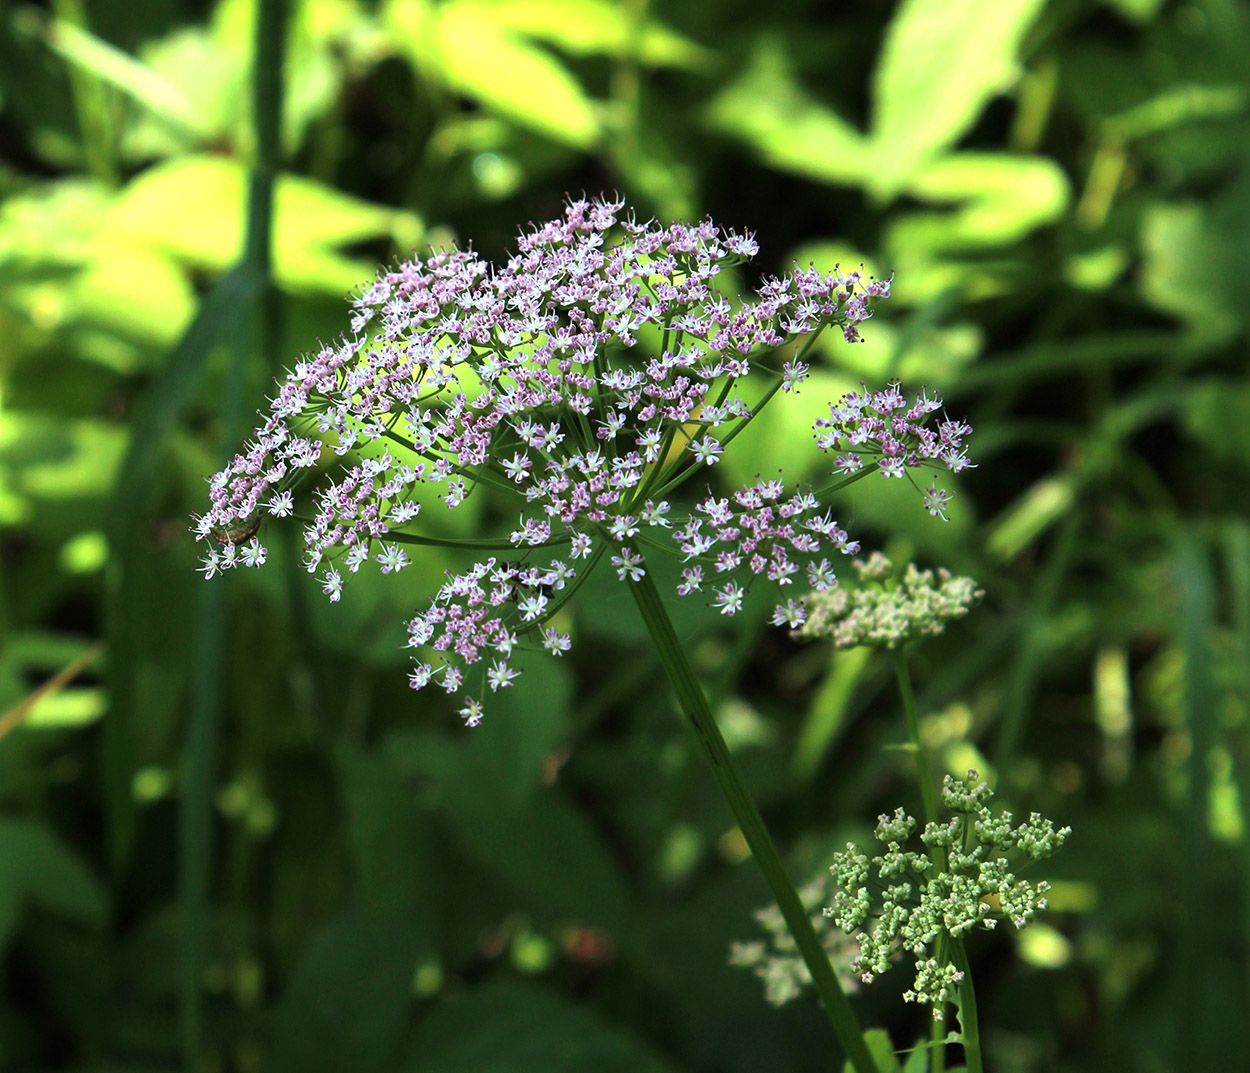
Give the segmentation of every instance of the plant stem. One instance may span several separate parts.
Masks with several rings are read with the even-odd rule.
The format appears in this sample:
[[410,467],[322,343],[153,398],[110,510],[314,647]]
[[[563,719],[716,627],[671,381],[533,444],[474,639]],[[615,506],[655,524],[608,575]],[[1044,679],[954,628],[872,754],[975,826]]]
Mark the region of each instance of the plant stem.
[[[938,806],[936,790],[920,735],[918,712],[903,648],[892,649],[891,654],[902,700],[909,738],[912,744],[926,823],[938,823]],[[941,869],[945,863],[940,850],[930,848],[930,856],[936,868]]]
[[975,992],[968,960],[961,940],[954,937],[947,937],[952,961],[962,974],[959,984],[961,1035],[967,1073],[983,1073],[979,1032],[979,1024]]
[[[214,851],[213,824],[213,791],[221,742],[222,668],[226,637],[224,587],[214,586],[201,597],[185,751],[186,778],[181,808],[179,837],[183,943],[180,1020],[184,1068],[190,1073],[203,1068],[206,1060],[203,972],[207,961]],[[222,401],[225,445],[236,441],[243,414],[243,394],[255,320],[259,316],[261,344],[267,354],[275,353],[278,345],[277,294],[272,285],[273,193],[278,161],[286,0],[260,0],[255,16],[256,52],[253,74],[257,147],[249,181],[245,243],[239,266],[255,283],[250,302],[232,311],[234,353]]]
[[[968,1073],[981,1073],[979,1031],[975,995],[969,965],[961,941],[945,932],[939,938],[937,956],[939,963],[945,963],[948,957],[962,973],[959,989],[961,1013],[961,1036]],[[903,706],[908,732],[913,748],[926,822],[936,824],[938,820],[936,788],[921,739],[918,713],[904,651],[901,647],[891,652]],[[945,1066],[945,1047],[940,1041],[948,1034],[944,1021],[935,1021],[931,1038],[933,1043],[931,1073],[943,1073]],[[936,873],[946,870],[946,855],[940,847],[929,847],[928,852]]]
[[735,765],[702,690],[649,573],[629,586],[679,701],[712,768],[714,776],[768,884],[810,974],[844,1052],[857,1073],[878,1073],[853,1010],[840,984],[795,889],[786,874],[781,858]]
[[929,1073],[945,1073],[946,1065],[946,1044],[943,1042],[947,1034],[946,1022],[933,1019],[931,1030],[931,1041]]

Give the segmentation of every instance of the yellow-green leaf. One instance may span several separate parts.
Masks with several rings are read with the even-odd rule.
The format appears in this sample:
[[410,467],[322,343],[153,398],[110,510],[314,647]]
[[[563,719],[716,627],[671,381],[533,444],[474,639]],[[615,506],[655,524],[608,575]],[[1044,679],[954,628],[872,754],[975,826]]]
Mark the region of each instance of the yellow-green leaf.
[[826,106],[810,98],[794,80],[784,43],[775,37],[764,37],[758,42],[744,72],[710,103],[708,121],[715,130],[750,146],[766,164],[821,182],[851,185],[864,181],[871,167],[870,151],[861,133]]
[[[242,247],[246,206],[247,170],[242,162],[225,157],[188,156],[155,166],[140,174],[122,193],[108,215],[107,226],[116,239],[161,249],[193,265],[222,270],[237,260]],[[308,178],[284,175],[277,180],[275,211],[275,273],[279,283],[290,288],[345,293],[373,274],[374,265],[338,253],[340,247],[420,227],[410,215],[355,199]]]
[[890,198],[904,191],[913,175],[931,158],[954,143],[972,126],[988,100],[1010,87],[1018,76],[1017,55],[1022,39],[1044,6],[1044,0],[903,0],[890,24],[874,75],[872,134],[876,159],[868,187],[881,198]]

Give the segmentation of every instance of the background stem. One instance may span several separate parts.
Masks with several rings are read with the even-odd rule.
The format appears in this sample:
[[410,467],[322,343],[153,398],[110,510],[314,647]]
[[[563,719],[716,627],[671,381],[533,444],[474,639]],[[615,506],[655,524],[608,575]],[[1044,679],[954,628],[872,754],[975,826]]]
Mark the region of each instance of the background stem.
[[[204,586],[198,611],[192,690],[185,745],[185,782],[180,813],[180,895],[183,919],[183,951],[180,1018],[184,1067],[190,1073],[203,1067],[206,1035],[202,976],[208,957],[212,867],[214,856],[213,808],[223,700],[222,682],[226,636],[225,586]],[[244,410],[244,383],[257,325],[264,354],[272,356],[278,349],[277,293],[272,281],[273,190],[278,167],[286,0],[260,0],[256,14],[253,81],[256,153],[250,175],[245,246],[238,266],[254,283],[247,302],[233,314],[233,354],[221,403],[224,461],[238,439]]]

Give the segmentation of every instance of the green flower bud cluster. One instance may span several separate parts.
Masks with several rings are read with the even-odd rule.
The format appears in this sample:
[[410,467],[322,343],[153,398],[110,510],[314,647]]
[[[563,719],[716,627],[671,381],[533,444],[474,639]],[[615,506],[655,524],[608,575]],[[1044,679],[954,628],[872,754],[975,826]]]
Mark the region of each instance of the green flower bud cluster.
[[878,551],[865,559],[855,561],[860,586],[850,587],[840,584],[823,592],[815,592],[807,599],[807,620],[797,633],[806,638],[832,637],[837,648],[848,648],[861,645],[893,649],[912,639],[940,635],[948,621],[963,616],[985,594],[970,577],[955,577],[947,570],[921,570],[908,563],[898,584],[888,588],[886,582],[894,573],[891,561]]
[[971,770],[966,781],[946,776],[942,792],[943,804],[956,815],[946,824],[929,823],[919,837],[928,853],[903,850],[919,823],[900,808],[891,816],[881,815],[874,834],[886,850],[871,859],[852,843],[836,856],[831,871],[838,890],[825,914],[849,935],[856,934],[860,948],[850,967],[865,983],[887,970],[903,950],[916,960],[915,982],[903,998],[932,1005],[939,1020],[943,1003],[953,1000],[962,976],[944,955],[944,937],[958,938],[977,926],[991,930],[1002,916],[1023,928],[1046,903],[1047,882],[1031,884],[1012,873],[1006,853],[1018,853],[1034,862],[1050,856],[1063,844],[1072,829],[1056,827],[1036,812],[1016,826],[1009,811],[994,817],[987,806],[993,790]]
[[[732,943],[730,950],[730,964],[751,969],[764,983],[766,1001],[778,1007],[795,998],[812,983],[812,978],[775,903],[755,911],[754,917],[769,937],[765,940]],[[811,921],[844,990],[849,993],[858,989],[860,983],[850,969],[855,953],[855,939],[840,930],[818,908],[833,896],[833,881],[830,875],[820,875],[798,891],[803,906],[812,912]]]

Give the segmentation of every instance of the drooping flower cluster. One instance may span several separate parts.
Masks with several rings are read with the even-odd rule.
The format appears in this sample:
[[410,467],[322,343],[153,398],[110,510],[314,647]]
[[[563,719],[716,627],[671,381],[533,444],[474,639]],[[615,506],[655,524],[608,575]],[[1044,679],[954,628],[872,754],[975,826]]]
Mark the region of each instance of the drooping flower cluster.
[[955,577],[946,569],[921,570],[909,562],[896,586],[888,588],[884,584],[893,572],[893,564],[881,552],[874,552],[865,560],[856,560],[854,564],[860,585],[814,592],[806,601],[807,618],[797,633],[806,638],[831,637],[838,648],[864,646],[893,649],[913,639],[936,636],[944,631],[947,622],[963,616],[985,594],[970,577]]
[[[801,270],[764,281],[753,300],[732,302],[716,288],[723,270],[756,254],[754,239],[705,221],[695,225],[638,223],[616,201],[570,202],[562,218],[530,229],[503,268],[490,265],[471,251],[442,252],[383,273],[355,302],[350,335],[299,362],[283,382],[254,438],[210,484],[210,508],[195,522],[198,538],[210,542],[203,573],[264,562],[259,519],[295,513],[294,486],[328,454],[356,458],[317,491],[304,535],[305,565],[332,601],[371,558],[383,573],[400,572],[412,561],[404,546],[426,542],[409,528],[431,488],[454,510],[480,485],[513,495],[519,506],[518,524],[492,547],[512,550],[511,557],[487,557],[446,581],[408,625],[409,645],[433,654],[417,660],[411,683],[461,691],[467,669],[490,660],[480,687],[465,694],[462,714],[470,724],[480,720],[482,690],[507,687],[518,672],[510,664],[521,634],[538,635],[552,655],[568,650],[569,638],[547,624],[605,552],[621,580],[637,580],[645,571],[644,545],[685,559],[679,593],[705,592],[724,615],[740,609],[751,576],[788,584],[801,570],[818,591],[835,580],[830,556],[858,552],[815,493],[761,480],[722,499],[708,494],[687,517],[674,516],[671,491],[716,464],[726,445],[775,393],[793,391],[810,373],[802,351],[774,357],[788,341],[836,326],[850,342],[891,285],[852,273]],[[848,396],[817,424],[818,448],[836,454],[837,471],[859,475],[867,461],[888,477],[923,464],[962,470],[967,425],[947,420],[925,424],[941,401],[923,396],[909,406],[894,385],[883,392]],[[802,622],[802,608],[792,602],[777,610],[777,621]]]
[[[888,847],[884,853],[871,858],[850,842],[830,869],[839,890],[826,912],[847,934],[856,933],[860,950],[851,967],[866,983],[887,970],[901,949],[914,955],[917,978],[904,999],[934,1005],[935,1017],[941,1018],[942,1004],[952,1000],[962,976],[956,967],[938,954],[941,935],[958,938],[976,926],[991,930],[1003,916],[1022,929],[1046,904],[1047,882],[1031,884],[1012,873],[1005,853],[1018,853],[1032,861],[1046,859],[1062,846],[1072,829],[1056,829],[1051,821],[1035,813],[1016,827],[1009,811],[994,817],[987,805],[994,791],[971,770],[966,781],[945,776],[942,801],[956,815],[946,824],[927,824],[919,839],[928,847],[939,849],[945,866],[935,874],[931,856],[901,849],[919,822],[899,809],[891,816],[881,815],[874,836]],[[876,905],[869,888],[879,891]]]

